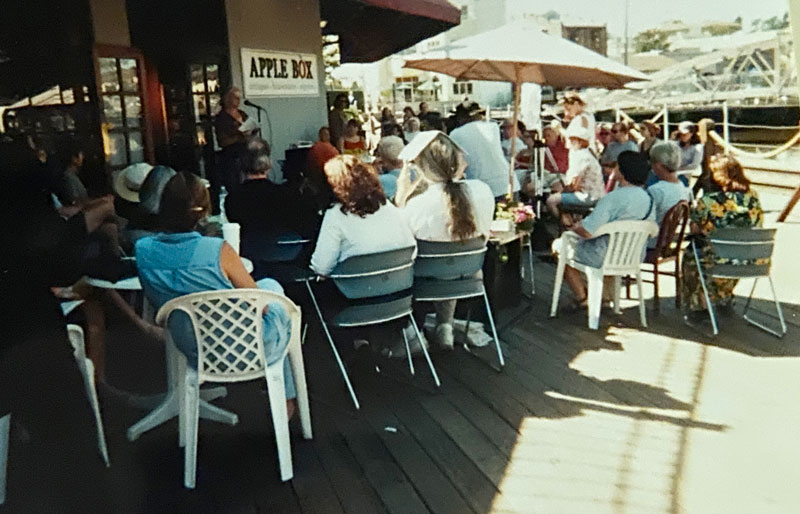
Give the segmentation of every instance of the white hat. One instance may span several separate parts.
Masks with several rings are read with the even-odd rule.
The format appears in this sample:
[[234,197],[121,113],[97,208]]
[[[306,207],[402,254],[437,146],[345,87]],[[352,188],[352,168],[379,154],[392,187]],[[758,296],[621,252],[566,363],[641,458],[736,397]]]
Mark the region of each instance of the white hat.
[[567,129],[565,133],[565,137],[570,138],[577,138],[582,139],[588,142],[591,140],[591,133],[589,127],[584,127],[579,123],[571,123]]
[[414,161],[426,147],[438,137],[442,137],[448,139],[458,149],[465,154],[468,153],[447,135],[441,131],[433,130],[428,131],[423,131],[418,133],[409,144],[405,146],[398,156],[398,160],[409,161]]
[[136,203],[140,202],[139,191],[147,176],[154,167],[147,163],[136,163],[114,173],[112,184],[112,188],[116,194],[125,200]]
[[692,133],[694,131],[695,125],[693,122],[686,120],[688,121],[683,121],[679,123],[678,128],[679,133],[684,134]]

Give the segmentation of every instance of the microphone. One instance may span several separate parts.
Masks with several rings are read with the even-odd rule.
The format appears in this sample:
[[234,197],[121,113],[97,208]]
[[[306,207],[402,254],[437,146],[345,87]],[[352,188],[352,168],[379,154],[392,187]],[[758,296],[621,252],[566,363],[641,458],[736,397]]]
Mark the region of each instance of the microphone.
[[247,106],[260,110],[264,111],[265,109],[259,105],[247,99],[245,99],[243,103]]

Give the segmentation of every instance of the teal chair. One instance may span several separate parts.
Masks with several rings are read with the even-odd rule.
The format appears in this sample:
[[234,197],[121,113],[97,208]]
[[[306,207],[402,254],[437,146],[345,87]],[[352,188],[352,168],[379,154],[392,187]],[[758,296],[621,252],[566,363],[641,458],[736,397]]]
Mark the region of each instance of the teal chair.
[[485,238],[480,237],[462,242],[437,242],[418,240],[418,253],[414,268],[415,280],[413,294],[416,302],[434,302],[482,297],[485,305],[495,344],[500,366],[504,366],[504,359],[490,305],[482,277],[479,273],[482,269],[487,249]]
[[[756,260],[772,258],[776,230],[757,228],[727,228],[716,230],[709,235],[708,240],[715,257],[729,260],[730,264],[715,264],[709,269],[704,270],[701,262],[696,240],[692,240],[692,247],[712,325],[714,335],[720,333],[713,304],[711,301],[706,282],[707,278],[754,279],[752,288],[744,308],[743,317],[749,323],[779,338],[786,334],[787,328],[781,306],[776,294],[773,281],[770,275],[770,264],[755,264]],[[780,330],[769,327],[749,317],[748,312],[756,285],[760,278],[768,278],[780,325]]]
[[[348,305],[337,312],[329,312],[321,307],[310,281],[306,281],[306,285],[328,341],[356,409],[360,409],[360,405],[346,369],[329,330],[329,326],[343,329],[375,325],[408,317],[419,340],[422,341],[422,336],[413,317],[411,288],[414,281],[414,246],[395,250],[351,257],[338,264],[329,277],[348,301]],[[421,346],[436,386],[440,387],[440,381],[425,344]],[[408,339],[403,331],[410,370],[413,376],[414,371]]]

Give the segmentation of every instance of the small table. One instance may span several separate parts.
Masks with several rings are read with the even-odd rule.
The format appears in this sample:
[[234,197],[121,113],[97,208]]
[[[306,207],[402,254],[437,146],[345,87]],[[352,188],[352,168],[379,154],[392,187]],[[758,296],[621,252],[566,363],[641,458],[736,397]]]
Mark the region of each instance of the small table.
[[[180,408],[180,401],[179,394],[181,389],[176,382],[177,378],[182,375],[180,367],[186,365],[186,360],[182,358],[179,351],[169,342],[166,346],[167,390],[163,395],[147,396],[132,396],[132,403],[145,408],[151,408],[154,403],[158,404],[152,411],[129,428],[126,435],[130,441],[134,441],[142,434],[178,416]],[[223,386],[200,390],[199,417],[234,425],[239,421],[236,414],[217,407],[209,402],[227,395],[227,389]],[[86,283],[98,288],[137,291],[142,289],[141,283],[137,275],[114,282],[93,278],[87,278]],[[148,321],[154,321],[154,315],[152,306],[145,296],[143,310],[143,318]],[[252,272],[253,264],[249,259],[242,257],[242,262],[247,272]]]
[[[529,257],[528,273],[531,281],[531,294],[534,294],[532,249],[531,251],[529,232],[505,231],[503,232],[492,232],[488,241],[489,247],[484,265],[484,282],[494,310],[514,305],[518,302],[522,294],[521,277],[524,273],[522,253],[526,237]],[[509,259],[504,263],[498,263],[499,255],[504,249]]]

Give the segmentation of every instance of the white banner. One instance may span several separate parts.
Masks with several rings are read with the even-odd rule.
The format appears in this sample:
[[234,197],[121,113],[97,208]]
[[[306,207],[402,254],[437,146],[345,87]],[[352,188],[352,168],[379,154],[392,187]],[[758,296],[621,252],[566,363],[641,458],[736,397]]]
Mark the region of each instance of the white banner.
[[319,84],[317,58],[316,54],[292,53],[241,48],[241,52],[244,92],[245,97],[304,96],[319,96]]

